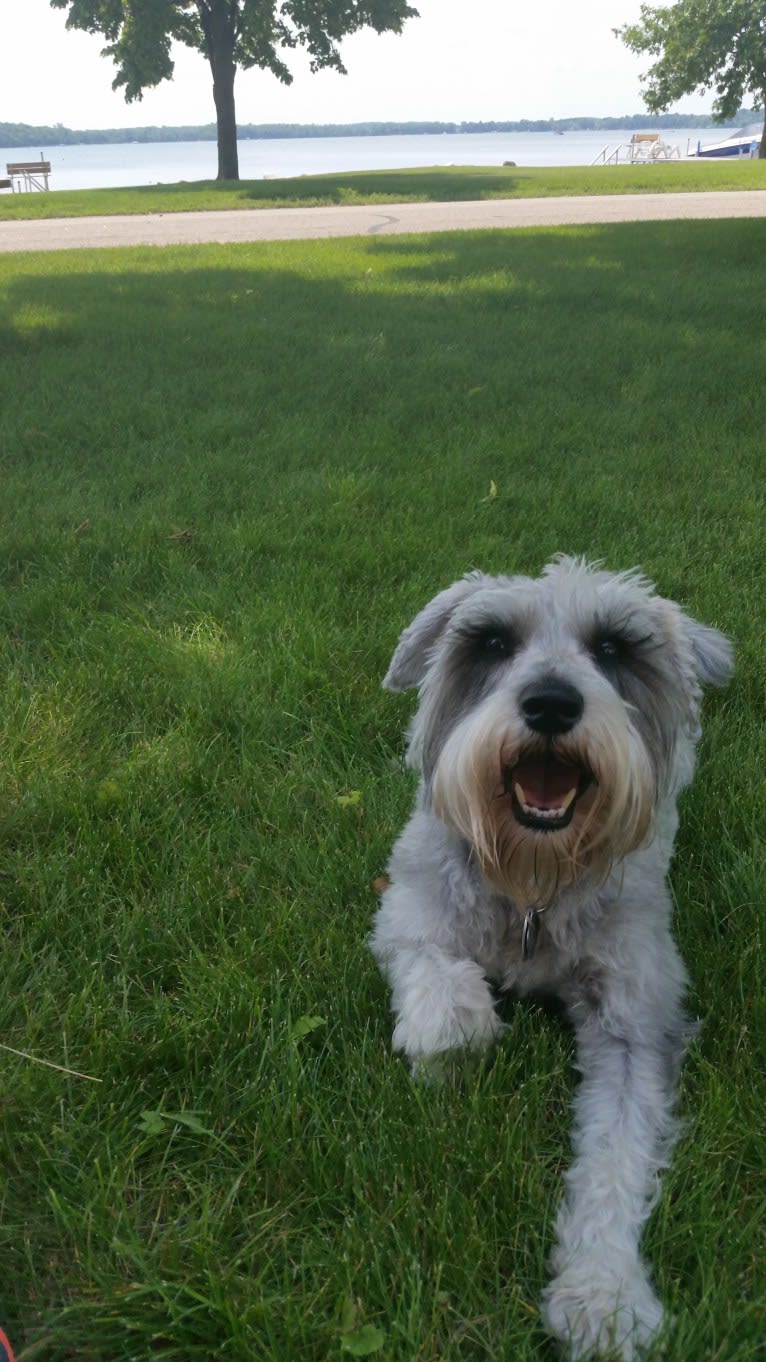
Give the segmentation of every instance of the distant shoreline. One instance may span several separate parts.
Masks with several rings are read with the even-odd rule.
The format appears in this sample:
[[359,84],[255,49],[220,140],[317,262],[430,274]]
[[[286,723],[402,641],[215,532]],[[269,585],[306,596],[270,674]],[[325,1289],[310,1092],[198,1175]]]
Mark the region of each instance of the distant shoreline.
[[[456,122],[421,121],[413,122],[367,122],[344,124],[240,124],[237,137],[240,141],[297,138],[313,138],[492,133],[559,133],[590,130],[614,131],[620,129],[664,130],[676,128],[710,127],[715,121],[711,115],[685,115],[677,113],[658,115],[638,114],[619,117],[576,117],[565,119]],[[114,129],[70,129],[58,124],[53,126],[0,122],[0,146],[9,147],[85,145],[216,141],[216,127],[213,123],[197,126],[165,127],[152,126]],[[737,127],[740,121],[753,120],[760,115],[744,110],[728,126]]]

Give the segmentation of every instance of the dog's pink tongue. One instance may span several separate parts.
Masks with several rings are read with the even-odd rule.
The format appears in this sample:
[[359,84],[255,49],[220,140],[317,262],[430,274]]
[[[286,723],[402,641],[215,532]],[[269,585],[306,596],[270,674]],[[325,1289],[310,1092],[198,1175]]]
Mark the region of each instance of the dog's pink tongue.
[[546,809],[555,808],[563,803],[571,792],[578,787],[580,773],[578,767],[560,762],[552,758],[529,758],[519,763],[513,770],[513,781],[523,790],[526,803],[537,808]]

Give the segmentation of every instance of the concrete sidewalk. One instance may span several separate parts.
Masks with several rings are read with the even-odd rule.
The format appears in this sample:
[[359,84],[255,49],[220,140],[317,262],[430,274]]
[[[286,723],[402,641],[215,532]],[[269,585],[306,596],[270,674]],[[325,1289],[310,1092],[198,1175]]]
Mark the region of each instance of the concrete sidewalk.
[[0,251],[42,251],[79,248],[259,241],[480,229],[502,229],[623,222],[766,217],[766,190],[517,199],[365,206],[241,210],[0,222]]

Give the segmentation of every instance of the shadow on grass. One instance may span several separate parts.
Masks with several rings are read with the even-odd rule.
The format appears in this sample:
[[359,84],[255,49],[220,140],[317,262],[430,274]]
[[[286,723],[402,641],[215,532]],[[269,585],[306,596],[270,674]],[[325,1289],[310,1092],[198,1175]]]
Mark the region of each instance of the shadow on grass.
[[[83,430],[121,411],[129,430],[148,402],[165,429],[200,413],[206,426],[217,411],[219,437],[230,438],[234,411],[240,411],[239,439],[266,417],[289,426],[299,407],[326,428],[351,420],[401,425],[411,440],[447,437],[457,408],[494,440],[510,419],[534,423],[538,438],[551,438],[573,411],[592,418],[593,428],[623,423],[628,415],[645,429],[698,428],[708,396],[760,390],[758,360],[747,342],[761,340],[760,311],[751,272],[760,262],[760,224],[674,223],[509,233],[496,231],[328,242],[181,248],[165,271],[163,250],[71,253],[64,268],[55,258],[10,280],[0,311],[0,339],[12,364],[24,353],[31,368],[17,378],[25,390],[47,391],[64,377],[47,368],[43,353],[61,352],[74,367],[48,415],[55,424],[81,403]],[[39,428],[35,414],[22,418],[23,430]],[[390,458],[407,463],[407,449],[393,448]],[[5,417],[14,409],[11,386]]]
[[[340,583],[356,592],[359,571],[372,584],[386,564],[397,576],[404,560],[422,561],[423,533],[433,534],[437,503],[451,526],[452,549],[441,531],[430,550],[440,562],[469,566],[475,553],[500,569],[509,568],[508,522],[477,505],[499,476],[514,529],[515,563],[567,547],[624,558],[674,563],[671,595],[689,596],[673,526],[681,523],[705,556],[714,536],[731,532],[740,470],[719,455],[736,426],[747,464],[760,387],[761,308],[751,280],[760,263],[760,223],[638,224],[531,233],[487,232],[331,242],[71,254],[65,268],[53,258],[11,278],[0,315],[0,341],[7,355],[6,458],[22,469],[50,464],[57,479],[95,477],[94,499],[114,508],[170,503],[176,516],[199,514],[205,496],[214,519],[247,515],[257,504],[278,507],[295,494],[291,531],[270,535],[269,579],[280,552],[323,566],[325,599]],[[324,532],[344,498],[368,507],[368,516],[346,526],[343,556]],[[14,391],[45,393],[43,407],[14,409]],[[706,478],[707,524],[699,507],[700,478]],[[377,500],[359,490],[373,481]]]
[[[395,201],[415,200],[441,202],[512,196],[517,193],[522,180],[532,178],[510,168],[492,172],[482,167],[441,168],[437,167],[367,172],[351,172],[234,182],[204,181],[193,185],[182,182],[161,186],[163,194],[185,196],[192,188],[230,199],[232,195],[249,204],[269,203],[276,199],[288,203],[304,204],[307,199],[314,199],[324,204],[344,204],[356,199],[367,202],[382,197]],[[156,197],[158,185],[138,186],[130,192],[148,198]]]
[[462,166],[397,168],[226,182],[207,180],[83,190],[58,190],[46,195],[0,195],[0,222],[29,218],[59,218],[103,215],[322,206],[408,202],[438,202],[577,195],[630,194],[643,192],[763,188],[766,163],[758,162],[713,167],[701,161],[697,166],[678,163],[637,167],[568,167]]
[[[432,167],[353,172],[225,182],[215,180],[183,181],[87,190],[58,190],[48,195],[0,197],[0,221],[27,218],[50,218],[74,216],[251,209],[260,207],[323,206],[406,201],[444,202],[520,196],[534,192],[534,171],[519,172],[509,168],[459,167]],[[556,192],[567,192],[566,185]]]

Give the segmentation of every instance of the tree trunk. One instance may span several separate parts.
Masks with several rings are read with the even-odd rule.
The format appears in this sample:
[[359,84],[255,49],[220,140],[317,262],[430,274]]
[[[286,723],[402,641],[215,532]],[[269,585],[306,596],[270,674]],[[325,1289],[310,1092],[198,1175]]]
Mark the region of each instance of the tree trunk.
[[766,93],[762,98],[762,106],[764,109],[764,113],[765,119],[763,132],[759,148],[758,157],[760,159],[766,159],[766,104],[764,104],[764,100],[766,100]]
[[237,132],[234,92],[235,65],[233,61],[211,64],[213,71],[213,89],[217,121],[218,170],[217,179],[225,181],[239,181]]
[[232,11],[226,0],[196,0],[207,55],[213,76],[213,92],[217,118],[218,180],[237,181],[239,176],[234,87],[236,68],[234,52],[236,39]]

